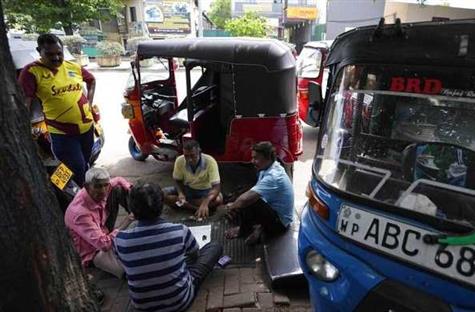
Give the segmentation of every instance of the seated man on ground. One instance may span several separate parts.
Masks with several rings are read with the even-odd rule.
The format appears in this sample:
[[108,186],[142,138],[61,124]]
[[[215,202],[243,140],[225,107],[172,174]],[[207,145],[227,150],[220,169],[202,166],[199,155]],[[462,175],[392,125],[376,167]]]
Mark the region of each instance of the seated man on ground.
[[75,197],[66,210],[64,219],[73,241],[75,248],[81,259],[82,264],[85,268],[93,263],[98,268],[121,278],[124,272],[122,266],[118,261],[112,248],[112,240],[119,231],[128,227],[134,218],[130,215],[122,221],[118,228],[114,230],[114,227],[118,212],[119,204],[128,210],[127,200],[128,194],[131,184],[121,177],[111,178],[109,174],[105,169],[99,168],[90,168],[85,175],[85,187],[78,192]]
[[170,223],[160,217],[163,205],[162,193],[160,187],[154,183],[146,184],[139,182],[130,190],[129,207],[138,223],[136,227],[118,233],[114,240],[115,247],[120,261],[124,266],[128,282],[129,292],[132,302],[136,309],[150,311],[185,311],[191,304],[198,291],[199,287],[205,278],[212,270],[222,253],[222,246],[214,242],[210,242],[200,249],[191,231],[185,225]]
[[271,142],[261,142],[254,145],[252,149],[252,161],[258,171],[258,180],[255,186],[246,192],[242,194],[233,202],[227,204],[228,216],[231,220],[238,224],[238,226],[230,229],[225,233],[226,238],[230,239],[243,236],[247,236],[246,243],[250,245],[257,243],[260,239],[263,230],[266,235],[273,236],[280,234],[286,231],[293,219],[294,199],[293,187],[291,182],[283,167],[276,161],[275,150]]
[[173,176],[177,187],[172,187],[164,188],[165,199],[165,203],[170,206],[180,206],[195,211],[196,218],[207,218],[209,215],[209,210],[215,208],[222,203],[223,199],[220,189],[220,179],[218,165],[214,158],[209,155],[202,153],[198,142],[193,140],[185,142],[183,148],[183,155],[177,158],[174,165]]

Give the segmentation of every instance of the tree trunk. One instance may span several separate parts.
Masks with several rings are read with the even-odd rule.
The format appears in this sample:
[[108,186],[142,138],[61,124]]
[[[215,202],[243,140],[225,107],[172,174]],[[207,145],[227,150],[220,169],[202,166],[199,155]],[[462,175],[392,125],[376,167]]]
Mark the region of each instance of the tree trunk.
[[73,34],[73,29],[72,24],[65,24],[67,25],[63,25],[63,30],[64,28],[65,35],[73,35],[74,33]]
[[15,70],[13,65],[5,30],[2,5],[0,0],[0,143],[1,147],[0,158],[0,295],[0,311],[99,311],[98,305],[92,298],[84,274],[65,227],[56,198],[51,190],[47,176],[31,137],[31,130],[27,112],[22,95],[15,81]]

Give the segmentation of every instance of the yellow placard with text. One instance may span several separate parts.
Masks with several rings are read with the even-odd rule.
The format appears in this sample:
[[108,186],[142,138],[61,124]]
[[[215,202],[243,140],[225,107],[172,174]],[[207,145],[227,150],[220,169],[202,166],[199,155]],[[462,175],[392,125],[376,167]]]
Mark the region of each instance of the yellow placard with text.
[[309,7],[287,7],[287,19],[298,19],[315,20],[318,16],[318,12],[317,8]]

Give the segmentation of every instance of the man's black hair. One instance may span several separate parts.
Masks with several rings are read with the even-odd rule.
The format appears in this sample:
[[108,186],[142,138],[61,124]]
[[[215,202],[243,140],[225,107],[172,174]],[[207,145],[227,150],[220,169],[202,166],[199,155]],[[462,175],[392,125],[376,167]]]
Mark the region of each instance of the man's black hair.
[[275,161],[276,159],[275,149],[272,143],[268,141],[262,141],[264,142],[260,142],[253,145],[252,150],[257,153],[261,154],[265,159]]
[[159,217],[161,214],[163,206],[163,196],[162,191],[159,185],[155,183],[146,183],[139,180],[131,189],[129,195],[129,207],[131,211],[134,215],[135,219],[140,220],[153,220]]
[[40,48],[44,46],[45,45],[56,44],[61,44],[59,45],[63,46],[63,44],[59,37],[55,35],[50,33],[45,33],[47,34],[41,34],[37,39],[37,44]]
[[183,149],[189,151],[193,150],[194,149],[200,150],[200,146],[198,142],[195,140],[188,140],[187,142],[186,140],[183,146]]

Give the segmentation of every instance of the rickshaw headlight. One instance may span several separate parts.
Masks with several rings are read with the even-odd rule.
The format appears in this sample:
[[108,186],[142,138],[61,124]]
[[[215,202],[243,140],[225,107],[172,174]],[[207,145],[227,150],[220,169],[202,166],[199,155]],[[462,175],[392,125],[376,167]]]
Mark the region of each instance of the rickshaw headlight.
[[309,268],[311,273],[317,278],[323,281],[330,282],[335,280],[339,275],[339,270],[319,253],[314,250],[309,250],[306,255],[306,263]]
[[122,103],[122,107],[121,111],[124,118],[127,119],[133,119],[134,117],[134,111],[132,105],[127,103]]

